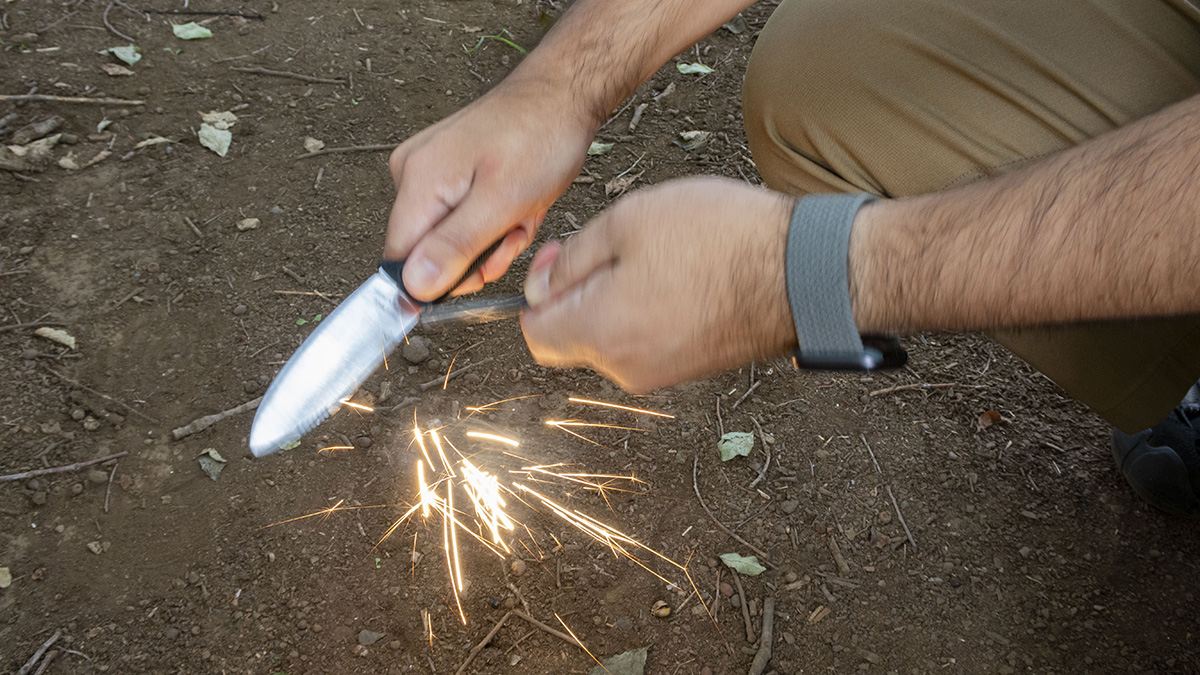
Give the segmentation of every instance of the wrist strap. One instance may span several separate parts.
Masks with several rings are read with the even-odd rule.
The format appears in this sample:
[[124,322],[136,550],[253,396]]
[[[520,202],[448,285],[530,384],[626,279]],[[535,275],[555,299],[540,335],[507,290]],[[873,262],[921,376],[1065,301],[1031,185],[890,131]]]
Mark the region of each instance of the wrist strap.
[[799,200],[793,212],[787,240],[785,271],[788,296],[799,345],[794,355],[796,367],[824,369],[867,370],[901,365],[907,360],[896,339],[864,339],[858,332],[852,310],[848,283],[848,254],[851,229],[859,207],[876,199],[870,194],[821,194],[806,196]]

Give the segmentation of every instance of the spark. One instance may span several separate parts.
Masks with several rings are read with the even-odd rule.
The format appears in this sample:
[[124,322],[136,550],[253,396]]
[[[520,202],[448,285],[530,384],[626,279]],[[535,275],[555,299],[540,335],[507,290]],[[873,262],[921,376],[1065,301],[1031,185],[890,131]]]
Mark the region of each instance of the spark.
[[562,618],[555,612],[555,617],[575,642],[607,673],[611,673],[605,665],[600,661],[596,657],[572,631]]
[[374,409],[368,406],[361,404],[355,403],[347,399],[343,399],[340,403],[343,405],[360,410],[368,412],[374,412]]
[[491,433],[476,431],[467,431],[464,436],[478,439],[495,441],[501,443],[506,444],[513,448],[517,448],[521,444],[517,440]]
[[312,513],[265,525],[256,529],[256,531],[318,516],[323,516],[327,517],[337,511],[377,508],[384,508],[392,505],[370,505],[346,507],[341,506],[346,500],[342,499],[332,506]]
[[542,394],[531,394],[522,396],[509,398],[496,401],[480,406],[471,406],[465,407],[465,409],[474,413],[491,412],[493,407],[500,404],[508,402],[530,398],[540,397]]
[[613,403],[597,401],[569,396],[568,401],[576,403],[605,407],[622,410],[635,413],[674,419],[674,416],[669,414],[645,409],[631,407]]
[[443,384],[443,390],[447,389],[449,379],[455,362],[459,353],[456,352],[449,365],[447,370]]
[[317,450],[318,454],[326,452],[332,453],[337,450],[352,450],[354,446],[328,446]]

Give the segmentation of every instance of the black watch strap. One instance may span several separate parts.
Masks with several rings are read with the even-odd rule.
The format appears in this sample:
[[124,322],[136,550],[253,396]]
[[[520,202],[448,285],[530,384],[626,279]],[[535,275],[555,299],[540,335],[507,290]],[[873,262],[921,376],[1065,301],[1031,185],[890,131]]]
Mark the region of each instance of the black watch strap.
[[796,367],[815,369],[868,370],[902,366],[908,358],[895,337],[859,336],[851,305],[848,282],[848,255],[851,227],[860,207],[874,200],[870,194],[822,194],[806,196],[799,200],[793,212],[787,240],[785,270],[788,296],[799,345],[793,357]]

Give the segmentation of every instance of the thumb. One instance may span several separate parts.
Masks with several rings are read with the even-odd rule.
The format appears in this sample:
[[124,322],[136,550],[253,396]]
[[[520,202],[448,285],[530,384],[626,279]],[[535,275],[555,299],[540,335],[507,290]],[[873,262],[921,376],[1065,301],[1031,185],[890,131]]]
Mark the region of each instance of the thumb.
[[409,255],[404,268],[404,285],[414,298],[431,301],[453,288],[476,257],[505,234],[502,228],[511,220],[507,214],[497,212],[494,205],[499,201],[473,191],[418,242]]

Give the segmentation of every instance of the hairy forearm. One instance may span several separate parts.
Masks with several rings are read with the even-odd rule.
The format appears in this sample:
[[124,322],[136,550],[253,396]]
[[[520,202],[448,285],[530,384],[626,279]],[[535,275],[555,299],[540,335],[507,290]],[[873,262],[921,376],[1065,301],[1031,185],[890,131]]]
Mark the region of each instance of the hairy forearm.
[[903,333],[926,330],[963,330],[1200,312],[1200,112],[1200,97],[1195,97],[1008,176],[941,193],[877,203],[862,210],[852,232],[850,256],[851,293],[857,324],[863,333]]
[[756,0],[578,0],[562,17],[539,45],[509,77],[510,84],[527,84],[561,96],[568,109],[556,111],[577,114],[597,128],[609,113],[640,84],[670,58],[717,28]]

